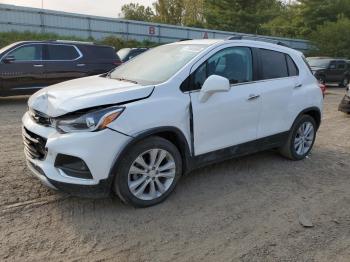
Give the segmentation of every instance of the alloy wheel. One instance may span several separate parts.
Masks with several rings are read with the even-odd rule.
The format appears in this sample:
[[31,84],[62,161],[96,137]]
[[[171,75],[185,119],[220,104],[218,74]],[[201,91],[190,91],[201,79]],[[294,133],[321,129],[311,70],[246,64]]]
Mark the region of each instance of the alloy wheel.
[[313,144],[315,136],[315,130],[313,124],[310,122],[304,122],[299,128],[296,134],[294,141],[294,148],[296,153],[300,156],[306,155],[310,150]]
[[140,154],[134,161],[129,169],[128,178],[128,186],[131,193],[137,198],[143,200],[153,200],[161,196],[168,191],[174,181],[176,173],[176,166],[174,158],[169,152],[163,149],[151,149]]

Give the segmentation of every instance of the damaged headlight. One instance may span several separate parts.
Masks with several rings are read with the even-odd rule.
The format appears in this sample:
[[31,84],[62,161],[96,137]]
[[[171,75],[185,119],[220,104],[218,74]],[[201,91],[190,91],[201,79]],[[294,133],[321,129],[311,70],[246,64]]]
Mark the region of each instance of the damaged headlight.
[[52,125],[61,133],[81,132],[92,131],[97,131],[105,129],[109,124],[115,120],[121,115],[125,108],[123,107],[113,106],[115,107],[110,107],[93,111],[83,114],[77,115],[73,115],[65,117],[57,118],[52,120]]

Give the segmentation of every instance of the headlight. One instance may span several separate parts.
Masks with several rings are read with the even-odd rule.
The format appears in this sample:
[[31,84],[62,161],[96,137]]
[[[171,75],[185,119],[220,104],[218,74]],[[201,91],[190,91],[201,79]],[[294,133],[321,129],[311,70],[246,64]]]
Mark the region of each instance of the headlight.
[[91,131],[97,131],[105,129],[108,125],[119,117],[124,110],[124,107],[120,107],[114,106],[116,107],[111,107],[94,111],[80,115],[76,116],[65,117],[59,118],[53,120],[53,124],[60,133],[82,132]]

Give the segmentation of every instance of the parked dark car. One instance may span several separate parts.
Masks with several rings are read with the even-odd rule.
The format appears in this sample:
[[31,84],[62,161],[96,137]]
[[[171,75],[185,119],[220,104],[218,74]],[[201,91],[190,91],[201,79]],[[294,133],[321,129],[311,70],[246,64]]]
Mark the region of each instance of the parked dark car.
[[308,57],[307,60],[315,76],[322,84],[329,83],[335,83],[342,87],[346,87],[349,83],[350,79],[350,61],[345,59],[340,59],[324,57]]
[[31,94],[41,88],[71,79],[99,74],[106,73],[122,63],[117,56],[113,47],[98,45],[91,43],[68,41],[26,41],[15,43],[0,49],[0,96],[6,96]]
[[148,50],[148,48],[123,48],[118,51],[117,54],[119,58],[122,62],[126,62],[134,57],[135,57],[140,54]]
[[346,94],[342,100],[339,106],[339,111],[349,114],[350,114],[350,86],[349,84],[347,88],[347,92]]

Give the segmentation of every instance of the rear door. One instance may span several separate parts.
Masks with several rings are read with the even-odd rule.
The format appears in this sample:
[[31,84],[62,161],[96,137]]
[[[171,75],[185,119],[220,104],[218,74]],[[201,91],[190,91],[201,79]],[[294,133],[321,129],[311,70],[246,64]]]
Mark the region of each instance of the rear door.
[[293,90],[301,87],[298,81],[298,70],[294,62],[289,55],[272,50],[260,49],[259,51],[260,55],[259,57],[260,63],[259,92],[261,95],[262,104],[260,122],[258,128],[258,138],[262,138],[267,137],[285,132],[290,128],[291,116],[289,112],[289,108],[293,95]]
[[32,93],[41,88],[47,85],[43,69],[43,64],[42,60],[43,56],[43,44],[23,44],[23,45],[16,47],[8,53],[3,57],[12,57],[13,61],[5,63],[4,61],[0,61],[0,79],[2,83],[2,92],[3,92],[15,95],[18,94],[28,94]]
[[48,84],[50,85],[69,80],[77,78],[86,76],[87,75],[84,68],[85,64],[80,62],[83,56],[81,52],[75,45],[63,44],[46,44],[44,51],[44,72],[45,72]]

